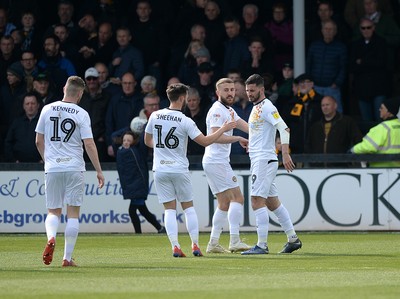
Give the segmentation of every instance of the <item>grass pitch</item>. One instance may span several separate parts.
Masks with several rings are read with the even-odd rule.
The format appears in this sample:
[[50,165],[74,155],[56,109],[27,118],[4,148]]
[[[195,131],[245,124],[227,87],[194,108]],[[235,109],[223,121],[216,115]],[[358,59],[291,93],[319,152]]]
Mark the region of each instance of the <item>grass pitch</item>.
[[[200,234],[200,244],[205,257],[192,257],[190,247],[190,242],[187,234],[180,235],[180,242],[186,258],[173,258],[167,235],[154,235],[150,234],[138,235],[96,235],[80,234],[74,254],[78,268],[61,268],[64,240],[62,235],[58,236],[53,263],[49,266],[44,265],[40,259],[46,240],[45,235],[0,235],[0,298],[49,298],[53,296],[57,298],[174,298],[216,298],[220,299],[229,298],[308,298],[349,298],[353,299],[378,298],[400,298],[400,234],[383,232],[375,233],[299,233],[304,248],[292,254],[284,255],[276,254],[282,247],[285,242],[284,234],[270,234],[269,241],[270,255],[242,256],[238,254],[205,254],[209,234]],[[257,238],[256,233],[241,234],[249,244],[253,244]],[[224,234],[221,239],[221,244],[227,247],[229,235]]]

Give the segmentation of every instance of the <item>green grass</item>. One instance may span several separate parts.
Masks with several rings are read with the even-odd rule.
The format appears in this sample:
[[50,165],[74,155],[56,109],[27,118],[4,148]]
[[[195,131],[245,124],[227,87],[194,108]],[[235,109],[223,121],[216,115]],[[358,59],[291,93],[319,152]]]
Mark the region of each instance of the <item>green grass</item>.
[[[57,298],[185,298],[275,298],[319,298],[363,299],[368,298],[400,298],[400,233],[355,233],[345,232],[343,233],[300,233],[304,248],[290,255],[279,255],[275,253],[280,250],[285,241],[283,234],[270,234],[269,239],[270,254],[261,256],[242,256],[238,254],[207,254],[203,257],[196,258],[191,255],[189,240],[186,234],[179,235],[183,251],[189,257],[177,259],[172,257],[169,241],[165,235],[124,235],[114,234],[98,235],[80,234],[74,255],[79,268],[61,268],[64,241],[61,234],[58,238],[53,263],[49,266],[42,265],[41,255],[46,239],[44,235],[0,235],[0,298],[49,298],[53,295]],[[241,234],[250,244],[256,241],[256,233]],[[204,253],[209,234],[201,234],[200,241]],[[229,235],[223,234],[221,244],[227,246]]]

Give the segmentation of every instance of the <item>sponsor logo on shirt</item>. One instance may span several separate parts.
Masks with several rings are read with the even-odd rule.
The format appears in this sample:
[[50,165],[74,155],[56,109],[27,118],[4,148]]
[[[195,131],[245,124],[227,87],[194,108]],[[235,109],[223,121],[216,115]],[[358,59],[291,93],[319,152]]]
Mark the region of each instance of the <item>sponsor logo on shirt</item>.
[[279,113],[277,112],[279,111],[275,111],[271,112],[271,113],[274,118],[275,119],[279,119],[280,117]]
[[67,158],[57,158],[56,161],[58,163],[63,163],[68,162],[73,158],[69,157],[65,157]]
[[175,161],[168,161],[162,160],[161,159],[160,164],[165,165],[170,165],[175,164]]

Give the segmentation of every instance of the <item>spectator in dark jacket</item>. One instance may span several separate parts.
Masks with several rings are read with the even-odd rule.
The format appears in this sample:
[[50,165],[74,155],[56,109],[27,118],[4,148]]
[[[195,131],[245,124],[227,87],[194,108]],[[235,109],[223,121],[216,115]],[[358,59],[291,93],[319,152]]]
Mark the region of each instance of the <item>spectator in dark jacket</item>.
[[346,79],[347,63],[347,49],[344,43],[336,39],[337,27],[335,22],[333,20],[325,22],[322,26],[322,32],[323,38],[312,43],[308,51],[306,63],[306,71],[313,78],[315,90],[322,95],[328,95],[333,97],[336,99],[339,112],[343,113],[343,104],[341,98],[341,89]]
[[165,229],[157,220],[154,214],[151,213],[148,209],[145,202],[149,192],[149,173],[146,156],[147,148],[141,140],[141,136],[136,133],[128,131],[122,136],[122,146],[118,149],[117,156],[117,168],[124,200],[125,199],[130,200],[129,213],[136,234],[142,234],[140,218],[137,213],[137,209],[144,218],[156,228],[159,233],[164,233]]
[[356,99],[358,102],[361,116],[364,121],[380,121],[379,109],[388,92],[387,68],[387,44],[384,38],[375,33],[375,24],[370,20],[365,18],[360,21],[360,29],[362,37],[353,42],[349,64],[350,73],[353,80],[353,88]]
[[112,133],[125,127],[129,127],[130,122],[134,117],[139,115],[140,111],[144,108],[142,96],[135,89],[137,83],[133,73],[127,72],[122,77],[122,92],[117,93],[112,97],[108,106],[106,118],[106,138],[108,155],[115,158],[115,153],[112,144]]
[[282,115],[291,131],[290,146],[292,153],[300,154],[305,152],[305,145],[307,141],[310,126],[315,122],[321,119],[322,115],[321,106],[321,102],[322,96],[313,89],[314,84],[311,77],[307,74],[303,74],[295,78],[294,83],[297,87],[294,98],[287,103],[282,111]]
[[226,18],[224,21],[225,28],[228,38],[225,42],[225,47],[223,67],[223,74],[227,74],[229,70],[234,68],[238,68],[246,61],[250,60],[250,53],[248,49],[248,45],[247,41],[244,37],[240,35],[240,25],[238,20],[234,18]]
[[[107,110],[111,95],[102,89],[99,80],[99,73],[93,66],[85,71],[85,78],[86,88],[79,104],[83,108],[87,111],[90,117],[93,136],[98,153],[100,162],[108,162],[109,158],[107,154],[106,133],[106,128],[105,123]],[[89,159],[85,154],[85,160]]]
[[109,72],[111,77],[115,77],[121,79],[123,74],[127,72],[132,72],[137,80],[141,80],[144,74],[144,62],[142,54],[140,50],[133,46],[131,42],[132,36],[130,29],[126,27],[120,27],[116,32],[116,36],[117,42],[119,46],[117,50],[113,53],[111,62],[109,66]]
[[[307,152],[313,154],[332,154],[345,153],[357,143],[361,142],[363,136],[355,120],[348,116],[344,115],[337,111],[337,104],[335,99],[330,96],[324,96],[321,102],[321,107],[323,116],[320,120],[316,122],[310,127]],[[336,164],[329,163],[325,166],[345,166],[342,163]]]
[[5,160],[8,162],[40,162],[42,159],[36,147],[35,142],[36,134],[35,129],[38,121],[40,104],[35,94],[33,93],[29,93],[24,96],[23,103],[23,109],[25,114],[14,119],[9,129],[5,142]]

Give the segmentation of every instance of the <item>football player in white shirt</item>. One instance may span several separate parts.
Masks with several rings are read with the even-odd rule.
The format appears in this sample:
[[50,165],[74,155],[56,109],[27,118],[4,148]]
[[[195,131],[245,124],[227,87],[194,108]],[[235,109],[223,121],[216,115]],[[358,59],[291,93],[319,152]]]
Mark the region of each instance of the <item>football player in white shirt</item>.
[[52,261],[57,231],[63,206],[67,204],[67,223],[65,229],[65,245],[62,266],[77,266],[72,259],[72,255],[78,235],[80,207],[83,201],[85,164],[83,154],[82,140],[88,155],[97,173],[99,188],[104,186],[104,178],[99,160],[96,146],[93,139],[89,114],[78,105],[85,88],[85,83],[80,77],[70,76],[64,87],[64,99],[45,106],[40,115],[36,129],[36,145],[44,162],[45,172],[45,195],[48,212],[45,222],[45,226],[48,240],[43,255],[44,264],[49,265]]
[[[230,235],[229,251],[234,252],[239,252],[252,248],[240,240],[239,228],[243,213],[243,208],[244,198],[239,187],[236,177],[230,164],[230,159],[231,143],[238,142],[246,149],[248,140],[240,136],[233,136],[233,130],[225,132],[213,145],[206,147],[202,162],[209,186],[213,194],[216,195],[218,204],[213,216],[210,238],[207,248],[207,253],[223,253],[228,251],[218,243],[223,227],[228,219]],[[216,84],[216,93],[219,99],[212,106],[208,112],[206,119],[207,129],[207,134],[211,134],[219,129],[223,123],[231,119],[237,121],[237,128],[248,133],[248,126],[247,122],[240,118],[231,106],[235,100],[235,86],[233,81],[228,78],[221,78]]]
[[180,202],[185,215],[186,226],[192,242],[192,252],[194,256],[203,256],[198,245],[199,237],[198,218],[195,210],[193,206],[193,192],[188,168],[189,162],[186,156],[188,137],[205,147],[211,144],[226,131],[231,130],[236,127],[236,122],[230,120],[222,125],[220,129],[213,134],[204,136],[193,121],[182,113],[182,108],[187,100],[189,87],[180,83],[168,85],[166,92],[170,102],[170,107],[156,111],[151,114],[145,129],[145,144],[154,149],[153,162],[153,170],[155,186],[160,203],[164,204],[165,214],[165,226],[168,237],[171,243],[174,257],[185,257],[178,240],[178,227],[176,217],[176,201]]
[[266,97],[264,91],[264,80],[259,74],[253,74],[246,81],[246,92],[249,99],[254,105],[249,118],[249,141],[248,150],[251,163],[251,176],[252,180],[251,199],[252,207],[255,213],[258,239],[257,245],[247,251],[242,252],[243,255],[258,254],[269,254],[267,243],[269,219],[267,207],[276,215],[281,226],[287,235],[288,241],[279,253],[290,253],[301,248],[302,244],[295,231],[288,211],[280,201],[278,195],[275,179],[278,167],[278,162],[275,145],[275,140],[276,130],[280,133],[282,152],[283,165],[288,172],[292,172],[295,166],[289,154],[289,129],[284,121],[280,116],[275,106]]

